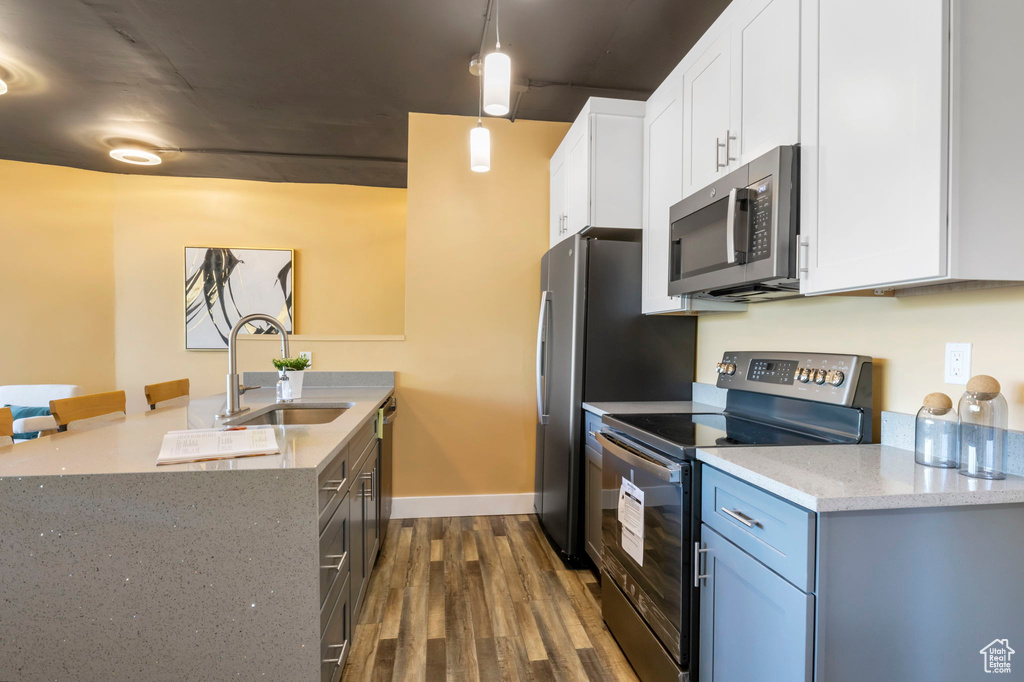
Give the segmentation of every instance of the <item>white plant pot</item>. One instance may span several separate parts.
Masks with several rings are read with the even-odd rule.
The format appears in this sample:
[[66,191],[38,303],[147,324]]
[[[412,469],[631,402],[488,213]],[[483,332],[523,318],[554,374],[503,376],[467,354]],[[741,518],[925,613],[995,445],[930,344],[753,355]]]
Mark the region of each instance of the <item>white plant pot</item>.
[[302,397],[304,378],[304,371],[288,371],[287,374],[292,392],[292,399],[296,400]]

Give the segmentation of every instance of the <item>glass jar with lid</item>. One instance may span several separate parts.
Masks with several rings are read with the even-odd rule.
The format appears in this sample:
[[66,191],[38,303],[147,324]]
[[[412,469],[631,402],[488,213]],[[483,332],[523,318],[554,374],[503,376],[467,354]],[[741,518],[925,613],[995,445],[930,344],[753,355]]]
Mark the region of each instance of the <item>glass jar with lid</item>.
[[943,468],[957,468],[959,464],[959,442],[957,414],[952,410],[952,400],[945,393],[931,393],[926,396],[916,418],[915,443],[915,461],[921,465]]
[[959,403],[960,437],[960,464],[959,473],[971,477],[990,479],[1005,479],[1005,441],[1008,424],[1008,407],[1005,398],[1001,395],[999,381],[987,375],[977,375],[970,380]]

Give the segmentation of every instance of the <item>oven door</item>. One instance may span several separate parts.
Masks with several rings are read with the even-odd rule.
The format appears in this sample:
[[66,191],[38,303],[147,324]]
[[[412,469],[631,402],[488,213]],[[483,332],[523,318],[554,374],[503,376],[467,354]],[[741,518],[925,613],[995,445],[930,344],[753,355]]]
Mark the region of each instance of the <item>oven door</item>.
[[[665,648],[681,666],[689,665],[688,639],[690,592],[689,530],[691,463],[672,460],[614,431],[605,428],[596,436],[602,447],[602,532],[604,543],[604,570],[616,583]],[[619,502],[625,480],[637,487],[642,494],[643,533],[642,550],[630,549],[628,537],[625,542]]]

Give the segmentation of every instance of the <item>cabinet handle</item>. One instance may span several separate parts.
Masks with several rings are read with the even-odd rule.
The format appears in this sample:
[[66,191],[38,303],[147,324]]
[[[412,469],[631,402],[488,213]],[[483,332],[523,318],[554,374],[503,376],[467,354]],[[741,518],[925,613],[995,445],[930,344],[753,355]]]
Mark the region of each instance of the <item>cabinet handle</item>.
[[715,165],[714,172],[717,173],[721,169],[727,166],[729,164],[723,164],[720,162],[721,154],[721,149],[727,145],[722,143],[721,138],[717,137],[715,139],[715,159],[714,157]]
[[709,574],[701,574],[700,570],[701,554],[708,552],[710,549],[701,548],[701,542],[695,542],[694,565],[694,587],[700,588],[700,581],[709,577]]
[[348,643],[348,638],[342,644],[336,645],[328,645],[326,649],[339,649],[341,650],[337,659],[328,658],[321,661],[324,663],[329,663],[340,666],[344,658]]
[[345,562],[348,555],[347,551],[340,555],[325,555],[325,558],[330,559],[338,559],[337,565],[321,565],[320,568],[322,569],[340,571]]
[[720,511],[749,528],[760,525],[756,520],[737,510],[731,510],[723,506]]
[[327,480],[326,483],[329,484],[335,484],[333,485],[325,485],[320,489],[324,491],[336,492],[340,492],[347,482],[347,477],[339,481],[337,480]]
[[737,158],[731,156],[731,141],[736,141],[737,137],[731,133],[733,132],[727,129],[726,134],[726,141],[725,145],[726,153],[727,164],[733,162],[737,160]]
[[805,240],[799,241],[798,268],[800,273],[805,273],[809,272],[809,242]]

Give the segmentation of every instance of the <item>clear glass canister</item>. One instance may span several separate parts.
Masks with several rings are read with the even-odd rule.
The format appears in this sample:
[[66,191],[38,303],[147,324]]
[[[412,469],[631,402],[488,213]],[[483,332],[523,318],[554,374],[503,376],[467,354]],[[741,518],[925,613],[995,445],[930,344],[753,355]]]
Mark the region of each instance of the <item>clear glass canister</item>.
[[981,375],[971,378],[959,403],[960,435],[960,464],[959,473],[971,477],[990,479],[1005,479],[1005,441],[1008,422],[1008,407],[1005,398],[1001,395],[999,382],[990,376]]
[[957,468],[959,464],[959,455],[958,418],[952,407],[952,400],[945,393],[932,393],[925,397],[923,405],[917,414],[915,440],[915,461],[921,465],[944,468]]

